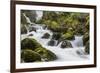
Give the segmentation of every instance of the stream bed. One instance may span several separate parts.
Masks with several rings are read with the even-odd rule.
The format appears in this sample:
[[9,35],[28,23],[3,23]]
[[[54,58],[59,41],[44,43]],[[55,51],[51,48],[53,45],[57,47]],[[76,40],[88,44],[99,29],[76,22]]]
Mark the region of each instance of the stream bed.
[[[76,61],[74,60],[78,61],[81,60],[85,60],[89,59],[89,55],[85,54],[84,50],[85,46],[84,48],[83,43],[82,37],[84,36],[76,36],[75,34],[75,40],[69,41],[72,45],[73,48],[61,48],[60,46],[62,42],[60,42],[57,46],[55,43],[55,46],[51,46],[47,44],[51,39],[53,34],[53,32],[47,29],[48,28],[44,29],[42,28],[44,27],[39,24],[35,24],[30,27],[35,27],[36,29],[36,31],[32,31],[27,33],[28,34],[21,34],[21,40],[25,39],[26,38],[35,38],[33,39],[37,40],[37,43],[38,41],[41,45],[54,53],[55,53],[55,54],[57,57],[57,59],[53,61],[74,61],[72,60]],[[45,33],[49,33],[50,35],[51,36],[47,39],[41,38]],[[28,36],[31,34],[34,34],[32,36]]]

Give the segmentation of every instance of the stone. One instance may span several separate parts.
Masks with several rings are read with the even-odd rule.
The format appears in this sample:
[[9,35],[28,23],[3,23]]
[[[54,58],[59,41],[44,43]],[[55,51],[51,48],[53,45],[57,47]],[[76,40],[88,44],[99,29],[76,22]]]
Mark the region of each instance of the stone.
[[50,35],[49,33],[46,33],[40,38],[47,39],[51,36]]
[[26,48],[33,50],[39,47],[41,47],[41,45],[34,39],[30,38],[26,38],[22,40],[21,43],[21,49],[28,49]]
[[63,41],[61,45],[61,48],[72,48],[72,44],[71,43],[67,41]]
[[51,39],[48,43],[49,46],[55,46],[55,42],[56,44],[55,40]]

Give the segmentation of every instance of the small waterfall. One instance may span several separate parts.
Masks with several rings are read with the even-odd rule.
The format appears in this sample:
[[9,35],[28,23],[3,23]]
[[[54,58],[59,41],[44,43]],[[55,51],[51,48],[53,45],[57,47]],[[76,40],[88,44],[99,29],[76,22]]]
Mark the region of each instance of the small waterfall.
[[43,11],[36,11],[37,16],[36,19],[37,21],[41,19],[43,15]]
[[83,47],[83,38],[82,40],[83,36],[75,36],[75,40],[71,41],[70,41],[72,45],[74,48],[77,47]]
[[23,13],[23,15],[26,19],[29,24],[31,24],[32,23],[28,17],[27,17],[25,13]]

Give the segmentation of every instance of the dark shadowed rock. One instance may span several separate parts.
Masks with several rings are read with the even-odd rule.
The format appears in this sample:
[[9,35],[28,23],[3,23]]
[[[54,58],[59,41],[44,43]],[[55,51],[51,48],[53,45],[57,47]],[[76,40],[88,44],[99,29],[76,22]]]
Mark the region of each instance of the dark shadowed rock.
[[54,32],[52,36],[52,39],[57,40],[61,38],[61,33]]
[[55,46],[55,42],[56,44],[55,40],[51,39],[48,43],[49,46]]
[[61,45],[61,48],[72,48],[72,44],[71,43],[67,41],[63,41]]
[[33,34],[29,34],[28,36],[33,36]]
[[41,37],[47,39],[51,36],[50,35],[49,33],[46,33]]

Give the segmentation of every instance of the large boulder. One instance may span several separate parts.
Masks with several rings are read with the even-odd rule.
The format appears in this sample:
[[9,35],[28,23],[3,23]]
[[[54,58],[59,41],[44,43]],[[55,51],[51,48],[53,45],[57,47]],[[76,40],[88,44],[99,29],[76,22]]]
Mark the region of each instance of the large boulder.
[[47,39],[51,36],[50,35],[49,33],[45,33],[42,37],[42,38]]
[[61,48],[72,48],[72,44],[71,43],[67,41],[63,41],[61,45]]
[[41,56],[37,53],[31,50],[27,49],[26,50],[22,50],[21,54],[21,58],[23,61],[24,62],[32,62],[41,61]]
[[28,49],[26,48],[34,50],[35,49],[39,47],[41,47],[41,45],[34,39],[30,38],[26,38],[22,40],[21,43],[21,49]]
[[89,41],[89,39],[86,43],[85,48],[85,52],[88,54],[90,54],[90,49],[89,45],[90,47]]
[[89,32],[86,32],[83,36],[83,45],[86,45],[86,43],[89,39]]
[[51,39],[48,43],[49,46],[55,46],[55,42],[56,44],[55,40]]
[[51,61],[57,59],[56,55],[52,52],[51,51],[46,49],[42,47],[35,49],[35,53],[36,52],[41,55],[42,60],[45,61]]

